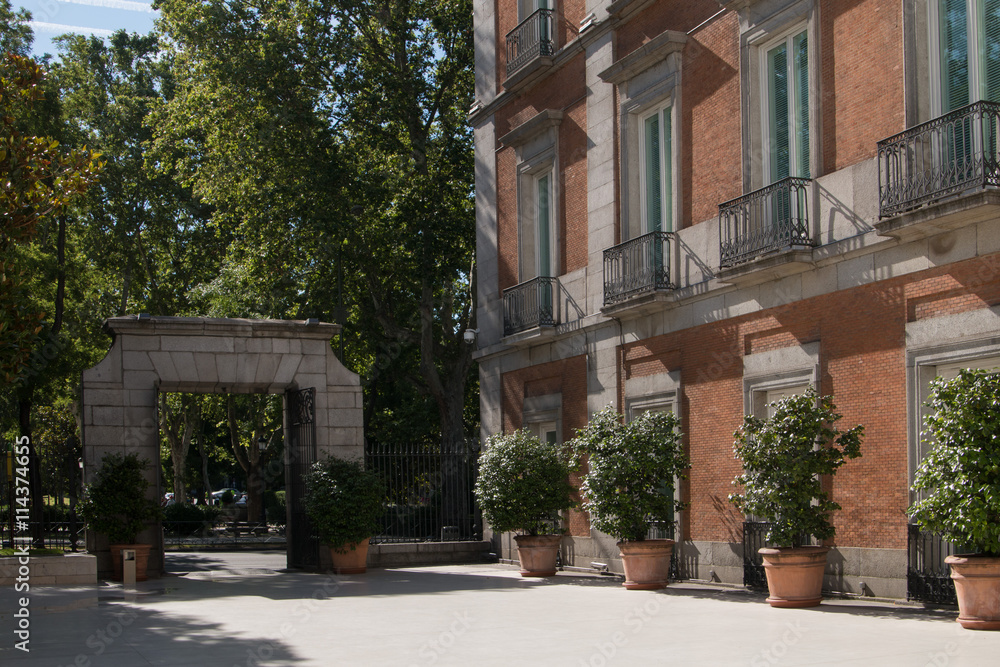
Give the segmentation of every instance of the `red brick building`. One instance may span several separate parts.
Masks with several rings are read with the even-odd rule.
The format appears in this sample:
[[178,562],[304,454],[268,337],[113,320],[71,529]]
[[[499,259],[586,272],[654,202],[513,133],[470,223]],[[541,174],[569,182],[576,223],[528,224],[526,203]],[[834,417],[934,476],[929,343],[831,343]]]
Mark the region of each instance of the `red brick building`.
[[[864,423],[863,458],[848,463],[828,485],[833,499],[842,505],[826,583],[831,590],[905,598],[908,567],[918,574],[910,589],[933,584],[935,558],[908,525],[909,482],[923,451],[919,436],[922,405],[933,376],[1000,364],[1000,130],[1000,98],[1000,0],[683,0],[475,0],[476,105],[471,114],[476,139],[480,380],[484,436],[524,426],[563,442],[599,408],[612,403],[627,416],[646,409],[670,409],[679,415],[692,468],[677,492],[691,503],[678,525],[682,577],[739,583],[753,574],[743,561],[755,538],[727,499],[740,466],[732,454],[733,434],[745,413],[765,413],[768,401],[811,384],[834,398],[847,426]],[[608,537],[591,532],[585,516],[574,514],[563,552],[568,563],[585,567],[596,560],[617,566],[617,549]]]

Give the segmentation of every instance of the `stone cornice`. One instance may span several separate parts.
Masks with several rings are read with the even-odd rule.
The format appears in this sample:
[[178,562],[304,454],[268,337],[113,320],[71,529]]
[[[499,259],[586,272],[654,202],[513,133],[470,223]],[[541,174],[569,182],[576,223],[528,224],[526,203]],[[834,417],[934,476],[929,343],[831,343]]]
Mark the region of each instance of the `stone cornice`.
[[108,318],[104,324],[105,331],[114,336],[118,334],[138,335],[211,336],[299,338],[328,340],[339,333],[342,328],[340,324],[325,323],[309,320],[260,320],[237,318],[217,318],[128,315]]
[[666,58],[670,54],[682,50],[688,38],[684,33],[667,30],[623,58],[619,59],[610,67],[599,73],[601,79],[609,83],[618,84],[631,78]]
[[545,109],[499,138],[500,143],[506,146],[520,146],[545,131],[560,124],[564,115],[562,111]]

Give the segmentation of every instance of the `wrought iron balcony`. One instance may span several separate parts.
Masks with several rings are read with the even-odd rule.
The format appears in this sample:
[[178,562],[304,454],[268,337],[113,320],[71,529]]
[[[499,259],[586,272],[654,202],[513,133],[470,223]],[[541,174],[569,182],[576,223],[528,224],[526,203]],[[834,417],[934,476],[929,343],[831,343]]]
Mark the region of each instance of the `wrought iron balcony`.
[[503,294],[504,336],[542,326],[551,326],[555,324],[553,301],[556,279],[551,277],[537,277],[505,290]]
[[720,264],[722,268],[732,267],[752,260],[764,254],[794,246],[809,246],[816,245],[811,236],[807,202],[810,179],[789,177],[766,187],[719,205],[720,223]]
[[654,231],[604,250],[604,305],[608,306],[620,303],[634,296],[660,290],[669,290],[675,288],[670,278],[670,245],[673,234],[667,232]]
[[535,58],[553,55],[555,50],[554,39],[554,9],[539,9],[524,20],[506,36],[506,72],[508,77]]
[[973,188],[1000,187],[1000,104],[991,102],[977,102],[878,142],[880,218],[890,217],[935,200]]

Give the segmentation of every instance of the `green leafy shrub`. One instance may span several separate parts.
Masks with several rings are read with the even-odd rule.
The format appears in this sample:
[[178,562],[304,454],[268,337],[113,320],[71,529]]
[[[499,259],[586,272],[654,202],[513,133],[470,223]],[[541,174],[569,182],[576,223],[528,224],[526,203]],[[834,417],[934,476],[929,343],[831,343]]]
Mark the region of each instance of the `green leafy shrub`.
[[228,489],[221,495],[220,501],[225,506],[231,505],[234,502],[235,496],[232,490]]
[[621,541],[643,541],[652,523],[671,524],[676,513],[686,505],[676,500],[673,492],[674,478],[684,478],[689,462],[684,453],[677,419],[672,413],[648,411],[626,423],[611,405],[594,414],[570,443],[580,461],[586,457],[588,468],[581,486],[584,501],[583,506],[589,513],[593,527]]
[[102,459],[102,467],[96,472],[93,482],[86,487],[85,496],[79,507],[80,512],[90,529],[107,536],[111,544],[132,544],[141,530],[148,524],[162,518],[162,510],[157,502],[146,497],[149,484],[144,475],[150,464],[148,460],[139,458],[135,453],[124,455],[116,453],[105,455]]
[[571,471],[568,459],[559,447],[541,442],[538,438],[523,429],[509,434],[498,434],[489,438],[484,453],[480,456],[478,477],[475,487],[475,493],[485,519],[496,533],[516,531],[530,535],[548,534],[559,532],[559,512],[572,506],[572,487],[568,478]]
[[743,472],[733,482],[743,486],[743,494],[730,494],[729,500],[744,513],[772,523],[766,541],[781,547],[798,546],[811,535],[821,540],[834,537],[836,531],[829,516],[841,507],[822,490],[820,475],[831,475],[848,460],[859,457],[864,428],[861,424],[842,432],[835,425],[841,418],[830,396],[819,397],[811,387],[805,394],[787,396],[773,403],[774,414],[765,420],[748,414],[741,428],[735,432],[734,453],[743,462]]
[[268,522],[279,525],[285,524],[287,515],[286,512],[285,495],[285,491],[281,490],[266,490],[263,495],[266,517]]
[[173,503],[164,509],[163,527],[169,533],[177,535],[188,536],[203,533],[212,527],[216,518],[221,514],[221,510],[215,507],[182,503]]
[[907,510],[921,529],[939,534],[964,549],[987,555],[1000,556],[1000,374],[983,371],[962,370],[957,377],[949,381],[938,378],[933,381],[928,406],[933,411],[925,417],[923,437],[933,442],[933,447],[917,469],[912,489],[925,495]]
[[332,456],[315,463],[305,477],[306,490],[305,499],[306,511],[321,542],[343,553],[347,552],[347,546],[371,537],[379,533],[386,493],[384,485],[375,473],[365,470],[361,462],[344,460]]

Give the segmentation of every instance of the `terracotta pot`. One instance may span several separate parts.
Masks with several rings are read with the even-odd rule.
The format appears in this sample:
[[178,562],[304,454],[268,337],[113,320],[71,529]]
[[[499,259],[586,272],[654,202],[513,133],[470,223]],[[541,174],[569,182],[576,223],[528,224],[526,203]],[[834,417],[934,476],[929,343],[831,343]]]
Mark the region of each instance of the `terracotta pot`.
[[960,614],[957,620],[965,629],[986,630],[1000,630],[1000,557],[964,555],[947,556],[945,561],[951,568],[951,576],[955,585]]
[[822,600],[823,578],[829,547],[817,546],[801,546],[803,547],[762,548],[758,551],[763,558],[769,593],[767,600],[772,607],[789,608],[811,607],[819,605]]
[[333,569],[336,574],[360,574],[366,572],[366,566],[369,543],[369,537],[357,543],[346,545],[346,553],[340,553],[331,546],[330,551]]
[[556,565],[562,537],[558,535],[541,535],[537,536],[519,535],[514,537],[518,550],[518,555],[521,568],[520,574],[525,577],[537,577],[552,576],[556,574]]
[[149,556],[151,549],[151,545],[147,544],[115,544],[109,546],[111,554],[113,566],[113,581],[123,581],[123,565],[121,553],[122,549],[132,549],[136,551],[136,581],[147,581],[147,573]]
[[671,555],[675,542],[670,539],[652,539],[635,542],[623,541],[618,543],[626,579],[623,585],[626,589],[635,590],[653,590],[665,588],[669,582],[669,571]]

